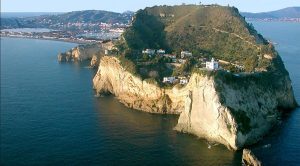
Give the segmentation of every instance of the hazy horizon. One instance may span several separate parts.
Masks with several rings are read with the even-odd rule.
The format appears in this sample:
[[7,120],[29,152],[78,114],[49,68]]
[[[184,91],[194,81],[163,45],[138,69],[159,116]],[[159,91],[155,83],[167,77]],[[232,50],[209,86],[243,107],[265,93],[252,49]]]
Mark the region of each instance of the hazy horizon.
[[[39,13],[43,14],[41,13],[48,14],[58,14],[71,12],[80,11],[87,11],[91,10],[100,11],[105,11],[118,13],[131,12],[135,12],[137,11],[128,10],[119,12],[117,11],[110,10],[94,9],[84,9],[82,10],[63,11],[34,11],[14,11],[2,12],[2,11],[0,12],[4,14],[7,13]],[[256,12],[246,11],[242,11],[238,8],[240,12],[258,13],[270,12],[279,10],[287,8],[300,7],[300,6],[288,6],[290,7],[285,7],[273,10],[265,11]],[[140,8],[143,9],[145,8]],[[151,7],[150,5],[149,7]]]
[[[86,0],[85,3],[80,3],[80,1],[76,1],[66,0],[65,1],[55,0],[50,1],[48,0],[43,1],[27,0],[13,0],[15,1],[7,0],[1,0],[1,13],[16,12],[14,13],[36,12],[43,13],[41,12],[50,13],[62,13],[74,11],[91,10],[100,10],[116,12],[121,13],[127,11],[136,11],[143,8],[158,5],[179,5],[183,3],[188,4],[199,4],[200,0],[187,0],[183,1],[175,0],[164,0],[142,1],[133,0],[123,1],[118,0],[114,1],[104,1],[100,2],[96,0]],[[266,12],[283,9],[283,8],[300,6],[300,0],[289,0],[275,3],[271,0],[266,0],[262,1],[256,0],[247,0],[242,2],[235,0],[204,0],[200,2],[203,4],[218,4],[224,6],[228,5],[237,7],[241,12],[251,12],[253,13]]]

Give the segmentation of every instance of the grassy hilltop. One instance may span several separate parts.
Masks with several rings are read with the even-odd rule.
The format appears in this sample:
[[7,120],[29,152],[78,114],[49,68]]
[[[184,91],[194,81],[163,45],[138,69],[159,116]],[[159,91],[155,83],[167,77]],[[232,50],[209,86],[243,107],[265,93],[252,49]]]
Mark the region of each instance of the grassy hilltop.
[[[232,7],[227,7],[215,5],[206,6],[202,5],[182,5],[180,6],[156,6],[140,10],[135,15],[131,26],[127,29],[123,35],[123,39],[116,44],[124,58],[136,65],[130,68],[135,70],[136,73],[142,75],[143,78],[149,78],[149,72],[154,71],[160,74],[154,77],[161,79],[164,76],[179,73],[190,73],[198,64],[198,58],[215,58],[231,63],[222,67],[233,72],[245,72],[266,71],[271,69],[274,61],[278,56],[272,45],[267,41],[254,29],[252,25],[247,23],[236,8]],[[171,70],[163,64],[169,60],[164,58],[158,58],[150,59],[141,53],[142,50],[147,48],[156,49],[164,49],[169,53],[175,54],[179,57],[181,50],[186,50],[193,53],[193,57],[187,60],[185,64],[178,68]],[[237,70],[234,65],[243,66],[243,71]],[[145,63],[138,65],[142,61],[151,63],[145,67]]]

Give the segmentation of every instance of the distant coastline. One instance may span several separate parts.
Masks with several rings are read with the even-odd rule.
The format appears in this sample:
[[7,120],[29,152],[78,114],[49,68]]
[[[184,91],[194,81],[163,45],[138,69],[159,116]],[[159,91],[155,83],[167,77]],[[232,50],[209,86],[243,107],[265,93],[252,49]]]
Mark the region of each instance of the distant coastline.
[[289,22],[300,23],[300,18],[282,18],[278,19],[270,18],[246,18],[246,21],[251,21],[266,22]]
[[255,13],[245,12],[241,12],[242,16],[243,16],[247,19],[245,20],[255,21],[274,22],[300,22],[300,7],[287,7],[289,8],[284,8],[279,10],[266,12]]
[[62,39],[42,38],[27,37],[25,36],[18,36],[2,35],[1,33],[0,38],[12,38],[27,39],[34,39],[41,40],[56,41],[67,42],[69,43],[82,44],[95,43],[93,42],[81,41],[69,39]]

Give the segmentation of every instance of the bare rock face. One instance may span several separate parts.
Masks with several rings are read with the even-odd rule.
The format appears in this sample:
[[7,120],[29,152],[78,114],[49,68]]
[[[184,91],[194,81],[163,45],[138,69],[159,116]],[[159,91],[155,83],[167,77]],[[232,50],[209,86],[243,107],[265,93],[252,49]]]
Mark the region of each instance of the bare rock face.
[[260,162],[252,152],[252,151],[248,149],[244,149],[243,151],[242,160],[243,165],[248,166],[262,166],[261,162]]
[[87,60],[93,58],[93,56],[97,56],[99,59],[101,55],[103,50],[102,47],[102,45],[100,44],[95,43],[95,44],[80,45],[71,49],[72,50],[66,51],[68,52],[58,54],[58,61],[61,62],[81,61]]
[[90,65],[93,69],[94,68],[98,67],[99,62],[98,61],[98,57],[95,55],[94,54],[91,60]]
[[58,61],[61,62],[65,62],[66,60],[66,55],[64,54],[59,53],[57,59],[58,57]]
[[75,61],[84,61],[82,60],[92,59],[93,56],[99,52],[100,52],[101,48],[101,45],[97,44],[92,44],[94,45],[90,45],[78,46],[72,49],[72,56]]
[[[124,69],[117,58],[105,56],[101,59],[98,71],[93,80],[94,89],[100,94],[107,93],[113,94],[123,103],[128,107],[148,112],[155,113],[180,114],[176,130],[182,132],[190,133],[209,140],[221,143],[234,150],[240,149],[246,145],[253,144],[263,137],[277,121],[279,115],[278,108],[293,108],[297,105],[295,101],[290,81],[288,75],[281,75],[275,78],[279,83],[277,85],[269,86],[274,82],[267,77],[235,77],[228,79],[227,75],[215,76],[211,76],[193,73],[187,85],[181,88],[175,86],[171,89],[162,88],[155,84],[144,81],[130,73]],[[272,74],[271,78],[275,77]]]
[[[101,60],[97,73],[93,80],[94,87],[98,93],[111,93],[115,95],[118,99],[128,107],[153,113],[160,113],[179,114],[185,105],[180,96],[171,95],[167,90],[162,89],[155,85],[142,80],[123,69],[119,62],[118,58],[112,57],[104,56]],[[179,101],[174,103],[170,101]]]

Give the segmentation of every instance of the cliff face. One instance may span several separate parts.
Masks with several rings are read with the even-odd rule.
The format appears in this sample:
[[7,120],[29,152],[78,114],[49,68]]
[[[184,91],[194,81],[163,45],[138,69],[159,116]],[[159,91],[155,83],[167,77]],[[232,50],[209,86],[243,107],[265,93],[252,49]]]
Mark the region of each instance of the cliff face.
[[61,62],[79,61],[89,60],[93,58],[93,56],[100,57],[100,55],[103,50],[101,44],[91,44],[89,45],[82,45],[75,47],[68,51],[64,53],[60,53],[58,56],[58,61]]
[[[188,84],[181,88],[176,86],[171,89],[165,89],[153,84],[146,82],[126,71],[121,65],[117,58],[105,56],[101,59],[99,69],[93,80],[94,87],[98,94],[107,93],[113,94],[123,103],[129,107],[140,110],[153,113],[157,113],[180,114],[176,130],[189,133],[221,143],[232,149],[239,149],[246,145],[257,142],[262,136],[266,134],[273,125],[276,124],[279,113],[278,108],[283,108],[285,109],[294,108],[296,105],[290,81],[289,76],[284,74],[277,76],[278,83],[273,86],[272,80],[267,77],[249,78],[245,76],[235,76],[232,82],[226,80],[226,76],[216,77],[218,76],[206,76],[194,73],[191,77]],[[266,83],[256,83],[264,81]]]
[[259,161],[253,153],[253,152],[248,149],[244,149],[243,152],[242,158],[242,162],[244,165],[251,166],[261,166],[261,164],[262,166],[261,161]]
[[[176,93],[170,93],[173,94],[169,96],[169,90],[165,90],[158,87],[145,81],[143,81],[139,78],[126,71],[120,64],[117,58],[105,56],[101,60],[98,71],[93,80],[94,87],[98,93],[111,93],[115,95],[118,99],[128,107],[153,113],[160,113],[179,114],[184,107],[184,103],[182,99],[185,96],[176,95],[172,95]],[[176,101],[178,102],[171,102]]]

